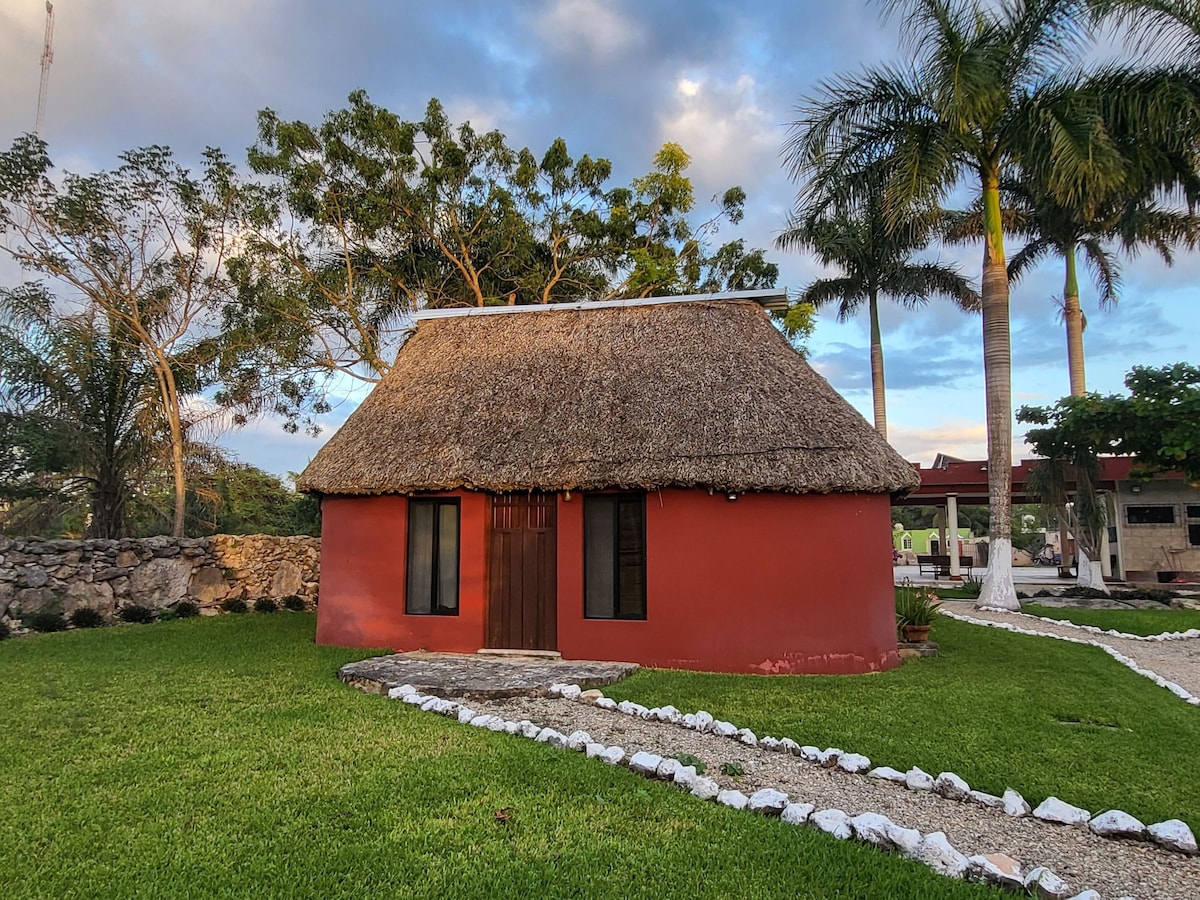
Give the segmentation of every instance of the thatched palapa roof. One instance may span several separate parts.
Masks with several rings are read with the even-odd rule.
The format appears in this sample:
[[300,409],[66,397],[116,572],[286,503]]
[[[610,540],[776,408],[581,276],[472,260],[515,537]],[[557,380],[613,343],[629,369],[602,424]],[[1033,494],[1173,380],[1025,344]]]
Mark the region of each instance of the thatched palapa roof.
[[786,341],[754,298],[671,300],[666,302],[477,310],[423,319],[399,353],[393,368],[300,475],[299,489],[323,494],[364,495],[471,488],[490,491],[694,487],[727,491],[900,493],[918,485],[916,473]]

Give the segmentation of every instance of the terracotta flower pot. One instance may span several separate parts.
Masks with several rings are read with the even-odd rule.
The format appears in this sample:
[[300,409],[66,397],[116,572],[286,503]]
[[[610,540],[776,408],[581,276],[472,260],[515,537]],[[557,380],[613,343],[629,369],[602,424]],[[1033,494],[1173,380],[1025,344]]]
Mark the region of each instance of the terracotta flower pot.
[[927,641],[931,626],[927,625],[903,625],[902,630],[903,636],[907,642],[919,643]]

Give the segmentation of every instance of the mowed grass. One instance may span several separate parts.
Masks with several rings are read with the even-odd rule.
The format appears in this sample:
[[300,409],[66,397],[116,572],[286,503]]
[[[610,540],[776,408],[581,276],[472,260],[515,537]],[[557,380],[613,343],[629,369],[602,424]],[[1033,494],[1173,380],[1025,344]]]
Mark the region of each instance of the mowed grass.
[[702,675],[675,671],[642,671],[607,692],[651,706],[670,703],[685,711],[703,709],[755,732],[865,754],[875,763],[904,770],[915,765],[931,773],[954,771],[975,788],[997,794],[1011,785],[1035,805],[1050,794],[1095,812],[1121,808],[1148,823],[1180,817],[1200,834],[1200,769],[1195,762],[1200,740],[1200,711],[1114,661],[1100,649],[1000,631],[939,617],[930,637],[941,645],[941,657],[912,660],[889,673],[858,677]]
[[[277,613],[73,632],[0,642],[0,682],[6,687],[0,729],[0,881],[9,897],[483,897],[506,896],[659,897],[942,898],[1001,896],[987,889],[937,877],[918,864],[819,834],[697,801],[669,786],[520,738],[481,731],[343,686],[333,676],[340,664],[372,654],[314,646],[312,615]],[[846,745],[871,751],[859,737],[866,722],[888,721],[901,747],[906,740],[940,752],[958,741],[953,734],[930,740],[944,711],[911,704],[938,696],[943,671],[919,665],[887,677],[852,680],[830,693],[827,680],[783,680],[647,673],[621,690],[642,700],[657,692],[683,706],[693,699],[742,723],[771,722],[774,697],[802,710],[779,721],[811,734],[810,709],[884,689],[866,707],[827,711],[829,732]],[[1032,751],[1017,732],[1006,739],[1010,750]],[[976,730],[991,720],[965,716]]]
[[1200,610],[1178,609],[1092,609],[1047,607],[1029,603],[1022,606],[1022,611],[1032,615],[1119,631],[1127,634],[1152,635],[1167,632],[1180,632],[1200,627]]

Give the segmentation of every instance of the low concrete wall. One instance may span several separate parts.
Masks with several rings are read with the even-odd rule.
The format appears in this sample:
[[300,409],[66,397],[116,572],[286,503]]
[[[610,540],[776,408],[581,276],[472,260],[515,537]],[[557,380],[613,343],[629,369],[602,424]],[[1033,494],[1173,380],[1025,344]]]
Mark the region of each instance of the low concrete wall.
[[296,594],[311,603],[317,595],[320,549],[320,538],[218,535],[206,538],[181,538],[160,537],[115,540],[11,539],[0,537],[0,618],[19,619],[46,608],[69,614],[79,607],[90,607],[109,617],[122,607],[134,604],[162,610],[186,599],[200,604],[202,612],[215,613],[222,599],[237,597],[250,602],[263,597],[278,599]]

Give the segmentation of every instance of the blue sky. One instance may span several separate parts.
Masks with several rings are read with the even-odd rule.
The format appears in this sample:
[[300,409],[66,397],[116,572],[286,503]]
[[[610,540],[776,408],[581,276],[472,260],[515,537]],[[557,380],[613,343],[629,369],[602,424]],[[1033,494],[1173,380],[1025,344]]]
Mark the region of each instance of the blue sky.
[[[183,2],[59,0],[44,136],[58,165],[75,172],[111,166],[122,149],[154,143],[170,145],[184,160],[195,160],[205,145],[218,145],[239,161],[253,140],[256,111],[269,106],[285,117],[317,121],[357,87],[404,118],[419,118],[430,96],[441,98],[454,120],[503,131],[512,144],[541,151],[558,135],[572,151],[613,159],[617,184],[648,170],[654,150],[671,140],[691,153],[698,197],[707,197],[738,183],[749,193],[744,223],[719,235],[769,249],[785,219],[795,191],[780,166],[779,151],[797,103],[833,74],[901,57],[894,23],[880,22],[877,6],[863,2],[718,2],[714,0],[548,0],[411,2],[407,0],[283,0]],[[906,458],[928,462],[938,449],[965,457],[985,454],[984,404],[979,321],[937,301],[914,313],[888,303],[882,317],[891,441]],[[1084,286],[1089,389],[1120,391],[1124,372],[1132,365],[1194,360],[1200,331],[1193,311],[1200,261],[1183,253],[1171,269],[1150,255],[1126,262],[1120,304],[1112,311],[1097,311],[1092,286]],[[1049,261],[1012,289],[1014,404],[1051,402],[1068,391],[1064,335],[1052,298],[1061,295],[1061,265]],[[33,126],[44,20],[44,0],[5,0],[0,11],[0,57],[6,61],[6,84],[0,100],[0,139],[7,141]],[[850,402],[870,418],[866,318],[840,324],[824,313],[810,347],[810,360]],[[352,397],[336,404],[320,439],[285,434],[274,421],[262,420],[221,440],[242,458],[277,474],[300,470],[357,402]],[[809,257],[770,251],[781,268],[780,285],[797,290],[821,272]],[[981,251],[970,247],[931,252],[978,278]],[[0,282],[13,282],[12,267],[0,267]]]

